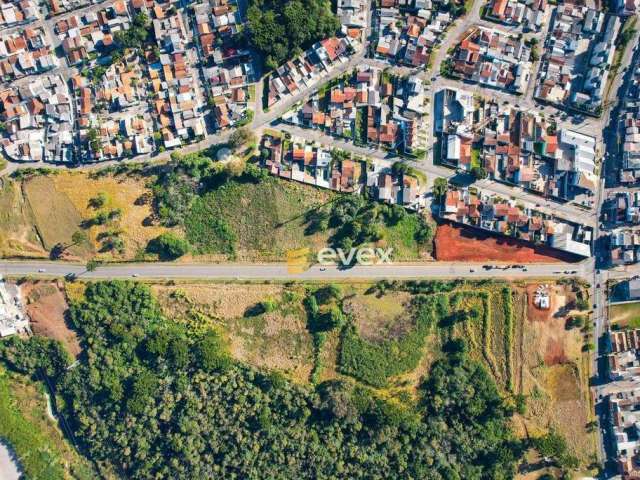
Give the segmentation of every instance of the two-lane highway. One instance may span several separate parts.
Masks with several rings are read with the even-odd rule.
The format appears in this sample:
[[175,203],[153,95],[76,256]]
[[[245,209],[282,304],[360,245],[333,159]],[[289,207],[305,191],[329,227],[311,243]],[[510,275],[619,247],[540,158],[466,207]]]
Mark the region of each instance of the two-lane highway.
[[110,264],[98,266],[94,271],[88,271],[84,265],[60,262],[40,261],[2,261],[0,265],[0,274],[7,276],[48,276],[61,277],[73,275],[80,279],[94,280],[105,279],[188,279],[221,280],[274,280],[278,281],[307,280],[323,281],[348,280],[459,278],[477,279],[484,278],[518,279],[547,278],[566,276],[575,276],[588,279],[592,272],[590,262],[575,264],[563,263],[529,264],[522,268],[515,268],[505,265],[495,265],[490,269],[484,269],[483,264],[463,263],[433,262],[418,264],[397,263],[342,268],[332,265],[323,266],[315,265],[301,273],[292,273],[286,264],[186,264],[162,262],[157,263],[123,264]]

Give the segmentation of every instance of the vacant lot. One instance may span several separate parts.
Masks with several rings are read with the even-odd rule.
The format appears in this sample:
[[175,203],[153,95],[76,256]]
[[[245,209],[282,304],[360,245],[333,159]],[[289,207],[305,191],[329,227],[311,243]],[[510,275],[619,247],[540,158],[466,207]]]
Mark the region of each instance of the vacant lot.
[[[306,314],[302,301],[305,295],[305,288],[301,286],[284,287],[277,285],[251,284],[207,284],[187,283],[174,286],[153,286],[154,290],[166,314],[170,317],[198,328],[205,326],[220,329],[228,339],[232,355],[238,359],[259,367],[280,370],[298,382],[308,382],[313,362],[313,350],[311,336],[308,331]],[[270,301],[275,308],[267,312],[260,309],[260,303]]]
[[496,236],[470,228],[462,228],[445,223],[438,226],[435,238],[435,258],[440,261],[466,261],[481,262],[488,261],[534,263],[545,263],[565,261],[576,261],[575,257],[569,254],[564,254],[545,247],[536,246],[514,239]]
[[85,258],[91,254],[92,248],[85,243],[75,244],[72,239],[73,233],[81,229],[82,217],[67,195],[57,190],[53,178],[46,176],[36,176],[23,182],[23,188],[26,199],[31,209],[37,230],[45,248],[50,251],[57,243],[68,247],[65,252],[71,256]]
[[0,257],[42,257],[47,256],[34,224],[33,214],[23,197],[20,184],[5,177],[0,179]]
[[611,323],[623,328],[640,328],[640,302],[632,302],[623,304],[613,305],[609,307],[609,316]]
[[589,367],[588,356],[582,352],[583,338],[579,329],[565,330],[567,317],[572,312],[565,307],[575,296],[569,285],[549,284],[552,309],[539,311],[529,299],[536,286],[519,287],[514,311],[524,311],[522,323],[516,330],[515,341],[516,347],[516,391],[527,396],[527,413],[517,419],[516,424],[522,435],[537,435],[554,427],[565,437],[572,452],[585,463],[590,463],[596,450],[595,435],[587,432],[586,425],[592,418],[588,386]]
[[[118,230],[124,243],[124,251],[120,254],[114,251],[102,251],[97,257],[105,260],[143,258],[148,241],[169,229],[151,224],[150,219],[152,213],[151,192],[146,186],[146,178],[123,175],[103,175],[98,177],[78,172],[66,172],[52,177],[55,189],[67,196],[84,221],[94,218],[100,211],[110,212],[118,209],[121,213],[118,219],[106,225],[92,225],[86,230],[93,249],[97,251],[104,250],[102,238],[107,231]],[[101,195],[105,204],[98,208],[91,205],[93,199]]]
[[305,234],[305,213],[328,202],[335,195],[330,192],[291,182],[269,178],[257,183],[249,183],[229,182],[197,199],[185,221],[187,238],[203,253],[213,254],[233,252],[238,260],[284,261],[287,250],[308,247],[317,250],[325,246],[329,233]]
[[68,307],[62,285],[55,282],[28,282],[21,284],[21,292],[26,301],[26,309],[31,321],[31,326],[34,333],[60,341],[71,355],[77,357],[81,351],[79,341],[75,332],[68,327],[65,318]]
[[[433,248],[433,242],[429,242],[422,244],[418,244],[415,239],[416,234],[420,227],[420,222],[417,214],[405,215],[396,225],[391,227],[385,226],[382,230],[383,238],[380,242],[380,246],[389,246],[393,248],[393,260],[398,261],[431,260],[431,255]],[[433,227],[435,230],[435,223]]]
[[407,313],[410,306],[411,295],[406,292],[392,292],[386,295],[378,296],[360,291],[346,297],[343,306],[344,312],[352,316],[356,324],[359,335],[370,341],[378,341],[388,338],[396,338],[400,337],[412,328],[411,316]]
[[591,408],[588,396],[588,363],[582,350],[582,333],[577,329],[565,330],[566,318],[572,312],[565,306],[576,298],[571,286],[549,283],[551,309],[540,310],[529,300],[538,285],[463,282],[450,289],[446,283],[426,282],[426,291],[421,284],[391,283],[383,288],[378,284],[341,284],[338,304],[345,316],[345,329],[337,328],[327,334],[318,350],[314,350],[314,335],[308,331],[309,318],[304,299],[321,286],[313,284],[211,284],[192,282],[153,287],[167,315],[197,327],[211,326],[223,332],[235,357],[258,367],[278,370],[300,383],[349,377],[373,387],[379,395],[395,402],[405,403],[410,399],[417,400],[417,387],[449,338],[465,338],[471,356],[486,366],[507,399],[521,393],[526,398],[526,413],[515,417],[514,424],[519,437],[537,436],[554,428],[565,437],[572,452],[586,465],[595,451],[595,437],[586,431],[586,425],[591,419]]

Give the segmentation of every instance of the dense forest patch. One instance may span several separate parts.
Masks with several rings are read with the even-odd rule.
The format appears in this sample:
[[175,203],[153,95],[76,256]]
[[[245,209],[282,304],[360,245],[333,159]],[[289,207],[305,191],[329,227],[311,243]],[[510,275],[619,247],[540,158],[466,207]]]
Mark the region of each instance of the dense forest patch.
[[[202,478],[412,478],[442,479],[465,478],[511,478],[521,448],[508,429],[512,410],[504,402],[488,372],[465,353],[464,342],[452,342],[421,384],[419,402],[399,407],[380,399],[366,388],[343,381],[322,382],[314,389],[296,386],[278,374],[260,371],[231,360],[224,338],[212,329],[194,332],[163,317],[156,301],[147,286],[126,282],[103,282],[88,285],[83,300],[71,306],[70,317],[83,342],[84,354],[78,365],[67,371],[68,358],[52,344],[34,339],[3,342],[0,355],[18,370],[30,372],[43,361],[82,449],[91,457],[112,467],[119,475],[134,479],[165,477]],[[333,312],[340,292],[330,289],[313,293],[319,304],[317,321],[338,320]]]
[[340,27],[340,23],[336,16],[331,12],[331,3],[326,0],[251,0],[247,15],[248,25],[248,40],[264,60],[265,67],[269,69],[275,69],[281,64],[299,55],[315,42],[335,35]]

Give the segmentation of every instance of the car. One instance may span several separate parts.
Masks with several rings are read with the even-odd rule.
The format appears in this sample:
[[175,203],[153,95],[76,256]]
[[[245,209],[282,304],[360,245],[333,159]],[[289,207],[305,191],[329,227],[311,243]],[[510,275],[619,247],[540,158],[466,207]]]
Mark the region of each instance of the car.
[[321,272],[326,271],[326,267],[322,267],[319,269]]
[[475,269],[470,269],[470,273],[474,273],[475,271]]
[[525,272],[529,270],[528,269],[524,267],[523,268],[522,270]]
[[133,273],[132,276],[133,277],[135,278],[139,276],[139,274],[137,273]]
[[601,285],[599,282],[596,286],[596,288],[600,288],[601,286]]
[[39,268],[38,271],[39,273],[43,273],[46,272],[46,269],[42,268]]

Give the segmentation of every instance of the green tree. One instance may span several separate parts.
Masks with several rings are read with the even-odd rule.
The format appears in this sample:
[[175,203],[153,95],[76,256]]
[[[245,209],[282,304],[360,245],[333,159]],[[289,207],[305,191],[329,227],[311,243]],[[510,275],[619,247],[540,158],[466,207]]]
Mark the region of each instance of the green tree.
[[434,180],[433,189],[432,187],[433,194],[436,199],[441,199],[446,193],[448,189],[448,183],[447,178],[439,177]]
[[190,249],[189,244],[186,240],[170,232],[165,232],[150,241],[147,247],[147,251],[157,254],[162,260],[173,260],[182,256],[188,253]]

